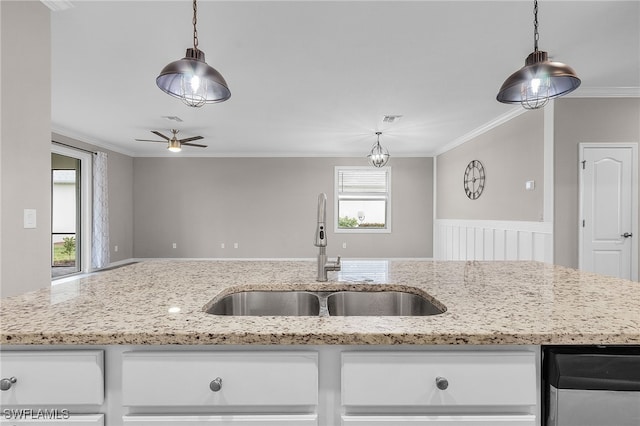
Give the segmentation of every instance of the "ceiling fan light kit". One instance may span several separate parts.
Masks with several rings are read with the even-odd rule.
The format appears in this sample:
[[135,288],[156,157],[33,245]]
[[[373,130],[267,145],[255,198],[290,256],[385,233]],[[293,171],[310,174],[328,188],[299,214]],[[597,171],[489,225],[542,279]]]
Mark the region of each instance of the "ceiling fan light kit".
[[171,152],[172,152],[176,153],[181,151],[182,150],[181,145],[181,143],[174,138],[170,140],[167,149]]
[[187,48],[185,57],[176,61],[172,62],[165,66],[156,79],[156,83],[161,90],[170,95],[179,98],[187,105],[193,107],[200,107],[207,103],[223,102],[230,98],[231,94],[226,81],[220,73],[205,62],[205,53],[198,49],[197,22],[197,2],[193,0],[193,37],[194,43],[193,48]]
[[182,151],[182,145],[202,148],[206,148],[208,145],[196,144],[192,142],[198,140],[203,139],[203,136],[197,136],[186,138],[181,139],[177,139],[177,133],[180,131],[176,129],[171,129],[173,136],[170,138],[163,134],[158,131],[150,131],[165,140],[162,141],[154,140],[134,139],[137,141],[149,142],[164,143],[168,143],[167,149],[172,152],[176,153]]
[[500,88],[496,98],[500,102],[510,104],[520,103],[525,109],[536,109],[544,107],[550,100],[567,94],[578,88],[581,82],[576,73],[570,66],[562,63],[549,61],[547,52],[538,50],[538,1],[534,0],[534,51],[526,58],[525,66],[508,77]]

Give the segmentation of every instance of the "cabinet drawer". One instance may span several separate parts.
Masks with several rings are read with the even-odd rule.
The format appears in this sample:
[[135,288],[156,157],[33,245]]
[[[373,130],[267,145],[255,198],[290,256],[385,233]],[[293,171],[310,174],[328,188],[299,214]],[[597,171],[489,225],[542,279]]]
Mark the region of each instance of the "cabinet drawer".
[[342,416],[342,426],[363,426],[367,425],[384,426],[398,426],[402,425],[423,426],[535,426],[535,415],[479,415],[477,416]]
[[[196,352],[125,352],[123,356],[123,405],[128,406],[305,406],[317,405],[318,397],[318,355],[314,352],[230,352],[218,353]],[[214,392],[210,386],[218,378],[222,379],[220,390]]]
[[103,351],[2,351],[0,355],[0,378],[15,378],[16,382],[8,390],[0,392],[0,404],[4,407],[8,406],[97,405],[102,404],[104,396],[103,365]]
[[126,426],[179,426],[183,425],[194,426],[220,426],[224,425],[243,426],[317,426],[317,415],[313,414],[307,415],[230,415],[218,416],[204,415],[196,416],[192,415],[176,416],[123,416],[123,424]]
[[7,425],[16,426],[14,425],[27,426],[54,425],[89,426],[104,426],[104,415],[102,414],[89,415],[85,414],[71,414],[68,418],[44,419],[38,419],[37,411],[35,409],[31,414],[23,413],[28,418],[18,419],[18,414],[13,415],[12,419],[6,419],[6,416],[12,416],[12,414],[7,414],[5,409],[2,414],[3,418],[0,419],[0,425]]
[[[535,354],[531,352],[476,352],[472,353],[452,352],[416,352],[394,353],[374,352],[358,353],[342,353],[342,404],[349,406],[449,406],[454,405],[483,406],[536,405],[536,367]],[[438,378],[445,379],[448,384],[445,389],[440,389],[436,382]]]

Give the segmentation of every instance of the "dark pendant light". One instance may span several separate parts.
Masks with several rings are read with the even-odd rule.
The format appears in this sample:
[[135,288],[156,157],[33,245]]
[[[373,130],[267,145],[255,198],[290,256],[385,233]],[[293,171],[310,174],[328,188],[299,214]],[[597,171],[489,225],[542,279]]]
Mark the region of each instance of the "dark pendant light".
[[382,132],[378,132],[374,133],[377,135],[377,142],[373,146],[370,152],[367,156],[369,164],[373,166],[378,168],[382,167],[386,165],[388,161],[390,156],[387,150],[380,145],[379,138]]
[[581,82],[572,68],[562,63],[549,61],[547,52],[538,50],[538,1],[534,0],[534,51],[526,58],[525,66],[507,78],[500,89],[496,99],[500,102],[510,104],[520,103],[526,109],[538,109],[547,104],[549,100],[568,94],[579,87]]
[[213,103],[222,102],[230,98],[231,94],[226,82],[220,73],[205,62],[205,53],[198,49],[198,39],[196,26],[197,22],[197,7],[196,0],[193,0],[193,48],[187,48],[185,57],[165,66],[156,80],[158,87],[166,93],[180,99],[187,105],[193,107],[200,107],[206,103]]

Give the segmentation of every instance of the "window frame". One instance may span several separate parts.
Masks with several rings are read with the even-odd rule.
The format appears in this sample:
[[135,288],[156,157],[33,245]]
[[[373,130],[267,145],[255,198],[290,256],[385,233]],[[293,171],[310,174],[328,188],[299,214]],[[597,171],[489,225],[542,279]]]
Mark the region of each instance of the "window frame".
[[[335,166],[334,173],[334,214],[333,227],[335,233],[347,233],[356,234],[369,233],[388,234],[392,232],[392,215],[391,202],[392,198],[391,175],[391,166],[387,166],[373,170],[370,166]],[[340,199],[339,182],[339,173],[344,170],[378,171],[383,170],[386,172],[386,186],[387,190],[384,194],[385,203],[385,228],[339,228],[339,203]],[[374,199],[379,199],[381,193],[353,193],[359,195],[353,199],[367,199],[362,197],[368,194],[375,194]]]

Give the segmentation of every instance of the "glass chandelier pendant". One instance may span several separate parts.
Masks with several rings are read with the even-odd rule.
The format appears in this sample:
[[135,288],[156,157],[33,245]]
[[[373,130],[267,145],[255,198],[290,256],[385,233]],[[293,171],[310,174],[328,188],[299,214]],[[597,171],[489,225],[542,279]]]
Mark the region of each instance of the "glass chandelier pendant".
[[377,138],[377,142],[373,146],[370,152],[367,156],[369,164],[373,166],[378,168],[382,167],[386,165],[388,161],[390,156],[388,152],[385,148],[380,145],[379,138],[382,132],[376,132]]
[[550,99],[565,95],[580,87],[581,81],[572,68],[562,63],[549,61],[547,52],[538,50],[538,20],[537,16],[538,8],[537,0],[534,0],[534,51],[526,58],[525,66],[507,78],[500,89],[496,99],[500,102],[510,104],[520,103],[526,109],[536,109],[544,107]]
[[188,48],[184,57],[165,66],[156,80],[158,87],[166,93],[180,99],[187,105],[193,107],[200,107],[204,104],[222,102],[230,98],[231,94],[226,82],[220,73],[205,62],[205,53],[198,49],[197,20],[197,7],[196,0],[193,0],[193,36],[194,44],[193,48]]

